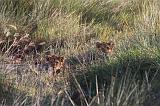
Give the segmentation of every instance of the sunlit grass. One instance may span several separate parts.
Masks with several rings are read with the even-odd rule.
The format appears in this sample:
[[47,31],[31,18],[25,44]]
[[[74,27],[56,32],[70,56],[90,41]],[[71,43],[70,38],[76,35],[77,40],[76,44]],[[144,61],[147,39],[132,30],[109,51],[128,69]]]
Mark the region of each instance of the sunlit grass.
[[[5,55],[1,58],[2,66],[0,70],[0,83],[2,86],[10,89],[4,89],[2,97],[12,95],[14,98],[0,98],[0,104],[5,105],[7,104],[8,100],[11,101],[10,105],[35,105],[39,106],[43,105],[49,106],[53,105],[58,106],[61,104],[63,106],[73,105],[77,104],[73,97],[73,94],[78,91],[80,97],[78,100],[78,104],[86,106],[98,105],[115,106],[142,106],[147,100],[151,91],[159,92],[159,80],[157,76],[159,76],[160,50],[159,38],[160,18],[160,2],[156,0],[82,0],[5,0],[0,0],[0,37],[8,36],[12,36],[16,33],[25,34],[30,34],[31,38],[36,39],[45,39],[47,42],[47,46],[44,51],[51,51],[51,53],[64,56],[67,61],[64,69],[64,74],[62,73],[53,78],[45,73],[42,73],[30,66],[32,66],[32,59],[28,58],[24,67],[20,70],[5,70],[5,62],[2,61],[5,59]],[[95,48],[95,44],[97,41],[104,42],[110,41],[110,40],[115,42],[115,47],[114,52],[110,57],[101,55]],[[144,72],[142,76],[138,74],[140,70]],[[87,57],[89,53],[92,57]],[[150,72],[151,69],[154,72]]]

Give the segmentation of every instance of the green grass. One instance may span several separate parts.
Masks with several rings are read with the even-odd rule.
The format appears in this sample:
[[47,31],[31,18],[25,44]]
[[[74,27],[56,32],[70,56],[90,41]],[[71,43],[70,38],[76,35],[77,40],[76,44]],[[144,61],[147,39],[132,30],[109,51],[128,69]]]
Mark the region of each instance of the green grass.
[[[16,33],[24,34],[29,33],[33,39],[45,39],[48,44],[44,51],[44,52],[49,49],[51,53],[64,56],[67,60],[66,66],[63,70],[65,71],[64,75],[60,74],[56,79],[58,81],[54,81],[45,73],[41,74],[34,69],[26,67],[15,71],[5,70],[4,55],[1,59],[2,68],[0,70],[0,90],[5,91],[0,98],[0,104],[6,106],[9,99],[9,105],[18,105],[22,106],[33,105],[42,106],[60,105],[65,106],[78,104],[83,106],[106,106],[143,106],[153,104],[152,95],[155,95],[159,99],[156,92],[158,95],[160,86],[159,82],[160,54],[160,12],[159,14],[160,6],[160,2],[156,0],[81,0],[6,0],[0,0],[0,37],[8,36],[12,36]],[[113,55],[100,57],[95,47],[95,42],[100,41],[106,42],[110,40],[114,41],[116,45],[114,51]],[[77,93],[80,98],[76,100],[72,97]],[[3,89],[5,84],[12,90]],[[4,98],[5,95],[14,96],[10,98]],[[90,53],[95,59],[86,56]],[[155,105],[159,106],[158,101],[154,101]],[[77,62],[77,58],[79,58],[81,63]],[[88,62],[82,62],[82,58]],[[72,66],[68,66],[69,62],[71,62]],[[26,63],[30,63],[30,59]]]

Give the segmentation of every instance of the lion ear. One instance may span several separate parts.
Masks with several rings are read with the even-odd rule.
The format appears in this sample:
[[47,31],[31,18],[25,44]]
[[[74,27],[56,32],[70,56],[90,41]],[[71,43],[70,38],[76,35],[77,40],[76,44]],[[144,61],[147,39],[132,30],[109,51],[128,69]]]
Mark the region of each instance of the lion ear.
[[106,43],[106,47],[113,48],[114,48],[115,44],[113,41],[109,41],[111,42]]
[[112,41],[111,41],[107,44],[110,46],[114,46],[116,44]]
[[52,56],[50,55],[46,55],[46,57],[45,57],[47,61],[51,60]]
[[64,62],[65,58],[63,57],[59,57],[60,62]]
[[101,44],[100,42],[96,42],[96,47],[99,48],[100,48]]

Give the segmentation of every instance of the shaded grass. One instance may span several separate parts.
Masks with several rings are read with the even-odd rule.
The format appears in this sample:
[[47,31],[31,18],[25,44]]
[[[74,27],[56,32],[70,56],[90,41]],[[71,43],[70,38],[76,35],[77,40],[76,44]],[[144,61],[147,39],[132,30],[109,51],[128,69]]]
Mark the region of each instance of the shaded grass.
[[[93,65],[87,72],[82,75],[78,75],[75,77],[75,81],[79,81],[78,82],[74,82],[74,80],[69,81],[71,82],[71,91],[74,92],[71,96],[74,102],[79,104],[80,105],[78,101],[82,100],[84,104],[84,98],[88,99],[88,104],[93,100],[91,99],[95,97],[99,94],[96,93],[101,93],[104,95],[104,99],[103,97],[99,98],[100,100],[104,100],[102,103],[102,101],[98,104],[101,105],[107,104],[109,105],[113,104],[117,106],[126,105],[130,106],[139,105],[141,106],[144,102],[146,100],[146,96],[150,95],[149,91],[150,92],[153,91],[152,84],[155,84],[154,81],[159,75],[159,68],[160,68],[158,60],[160,59],[156,58],[144,57],[134,54],[132,54],[128,53],[128,56],[125,55],[121,58],[115,61],[115,60],[111,62],[107,61],[107,63],[103,65]],[[79,97],[74,97],[75,93],[77,93],[78,90],[79,94],[77,94],[80,98],[77,100],[75,99]],[[83,91],[85,97],[81,96]],[[97,103],[97,99],[93,102]]]

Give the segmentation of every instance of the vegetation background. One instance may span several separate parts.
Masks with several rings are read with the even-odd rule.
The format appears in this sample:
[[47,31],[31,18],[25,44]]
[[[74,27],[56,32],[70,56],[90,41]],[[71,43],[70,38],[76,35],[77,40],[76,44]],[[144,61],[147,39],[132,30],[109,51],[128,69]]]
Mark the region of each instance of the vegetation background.
[[[0,0],[0,36],[12,36],[16,33],[25,34],[29,34],[34,40],[43,39],[49,44],[44,50],[44,52],[49,50],[51,53],[64,56],[70,64],[64,68],[64,74],[57,75],[56,81],[50,80],[45,73],[35,72],[35,69],[22,68],[18,69],[19,71],[8,70],[4,68],[5,64],[4,59],[7,58],[5,55],[1,54],[0,83],[0,102],[1,106],[68,106],[74,106],[78,105],[85,106],[159,106],[160,92],[159,90],[160,86],[159,80],[160,80],[160,0]],[[109,56],[104,55],[102,60],[98,55],[95,46],[96,41],[107,42],[111,40],[116,43],[113,54]],[[81,62],[74,61],[74,58],[83,59]],[[85,57],[85,55],[91,53],[90,57]],[[27,64],[31,63],[29,58],[26,63]],[[92,56],[96,56],[93,60]]]

